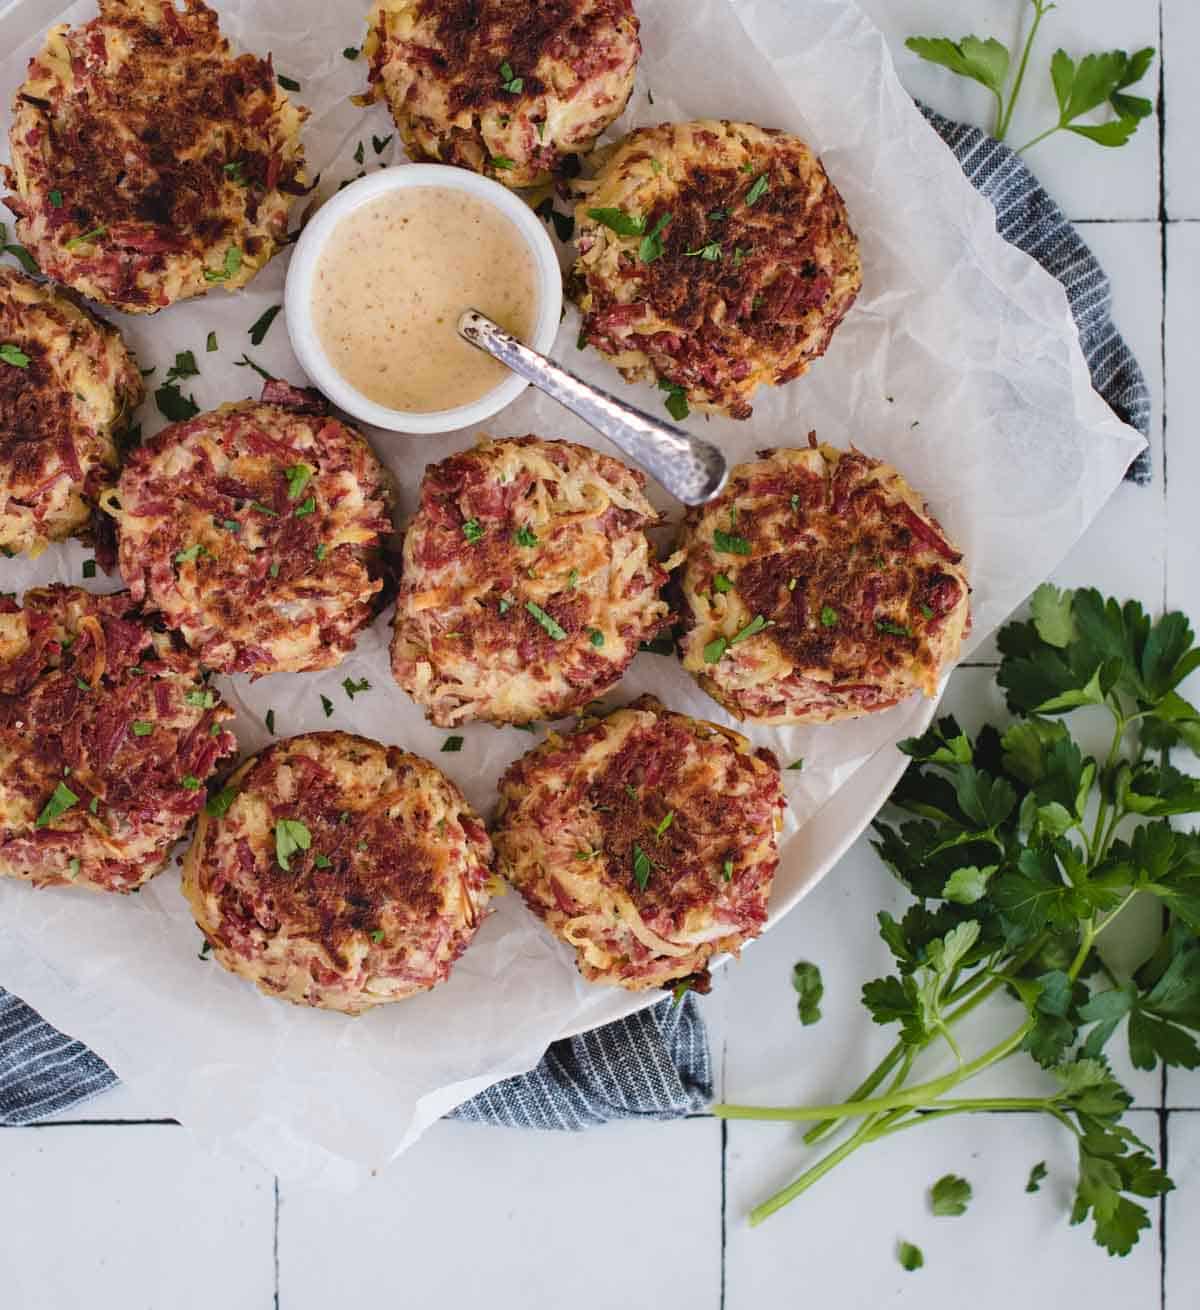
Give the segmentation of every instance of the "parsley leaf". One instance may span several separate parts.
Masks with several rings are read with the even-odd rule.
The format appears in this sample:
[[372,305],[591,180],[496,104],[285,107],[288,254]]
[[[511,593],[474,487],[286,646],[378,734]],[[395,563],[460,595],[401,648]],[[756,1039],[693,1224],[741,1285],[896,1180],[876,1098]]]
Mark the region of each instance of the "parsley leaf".
[[171,423],[187,421],[200,413],[200,409],[192,397],[185,397],[176,383],[166,383],[155,390],[155,403],[161,414]]
[[541,607],[531,600],[526,602],[525,607],[527,611],[555,641],[566,639],[567,633],[555,619]]
[[686,390],[683,386],[663,379],[658,382],[659,389],[667,393],[667,397],[664,403],[669,414],[678,421],[682,421],[688,417],[690,412]]
[[930,1190],[930,1201],[932,1212],[935,1216],[948,1217],[956,1217],[964,1214],[972,1197],[972,1187],[966,1179],[948,1173],[936,1181]]
[[717,551],[746,556],[751,554],[751,545],[748,539],[716,528],[713,538],[714,547]]
[[48,800],[36,819],[35,827],[40,828],[46,827],[54,820],[78,803],[79,798],[64,782],[59,782]]
[[672,222],[672,215],[668,213],[661,216],[654,225],[641,240],[638,250],[638,258],[643,263],[651,263],[662,257],[665,251],[662,235],[666,228]]
[[353,700],[357,694],[365,693],[371,690],[371,684],[368,679],[364,678],[356,682],[352,679],[348,677],[342,681],[342,685],[349,699]]
[[633,876],[639,888],[644,891],[648,884],[652,872],[653,864],[650,858],[638,844],[634,843],[631,848],[633,860]]
[[205,807],[206,814],[210,817],[219,819],[224,817],[236,799],[239,793],[235,788],[227,786],[209,798]]
[[644,217],[631,215],[618,208],[604,207],[587,210],[588,217],[608,228],[620,236],[642,236],[646,229],[646,221]]
[[1037,1163],[1032,1167],[1024,1191],[1029,1194],[1037,1193],[1040,1189],[1041,1182],[1046,1178],[1048,1173],[1045,1162],[1043,1161]]
[[462,526],[462,533],[469,544],[477,544],[486,534],[478,519],[473,518],[464,522]]
[[802,1025],[810,1026],[818,1022],[821,1017],[820,1003],[823,998],[824,990],[822,976],[818,966],[808,961],[800,961],[793,966],[792,977],[792,985],[798,995],[797,1010]]
[[309,850],[311,845],[311,834],[307,826],[299,820],[279,819],[275,825],[275,845],[277,862],[285,872],[291,872],[290,863],[292,856],[300,852]]
[[239,248],[231,246],[227,249],[222,267],[217,270],[204,268],[204,280],[211,282],[222,282],[227,281],[237,276],[241,269],[243,260],[242,252]]
[[464,740],[463,736],[453,735],[446,739],[441,748],[443,753],[456,753],[461,751],[463,746]]
[[282,305],[275,305],[268,308],[255,322],[248,331],[253,345],[257,347],[262,344],[274,321],[282,309]]
[[30,365],[30,357],[15,345],[10,343],[1,343],[0,348],[0,361],[11,366],[24,369]]
[[924,1258],[921,1249],[908,1241],[901,1241],[897,1248],[897,1258],[902,1268],[909,1272],[918,1270],[924,1266]]

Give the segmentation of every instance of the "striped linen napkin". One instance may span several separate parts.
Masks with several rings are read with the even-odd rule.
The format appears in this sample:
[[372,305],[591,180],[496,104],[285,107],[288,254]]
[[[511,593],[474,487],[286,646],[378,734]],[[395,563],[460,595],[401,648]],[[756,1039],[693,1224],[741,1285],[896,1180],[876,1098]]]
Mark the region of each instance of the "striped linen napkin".
[[[616,1119],[681,1117],[704,1109],[712,1097],[712,1068],[706,1032],[698,998],[688,994],[678,1006],[669,997],[652,1008],[583,1035],[553,1044],[534,1071],[501,1081],[454,1111],[454,1118],[541,1129],[579,1130]],[[1083,240],[1019,157],[977,128],[955,123],[923,107],[925,115],[955,155],[969,180],[996,207],[998,232],[1030,255],[1064,284],[1095,387],[1119,417],[1146,436],[1150,425],[1150,393],[1139,365],[1111,319],[1112,296],[1108,278]],[[58,1032],[15,996],[0,989],[0,1124],[24,1124],[71,1109],[118,1082],[109,1066],[82,1044]],[[1148,447],[1135,460],[1125,476],[1141,486],[1151,482],[1152,468]]]

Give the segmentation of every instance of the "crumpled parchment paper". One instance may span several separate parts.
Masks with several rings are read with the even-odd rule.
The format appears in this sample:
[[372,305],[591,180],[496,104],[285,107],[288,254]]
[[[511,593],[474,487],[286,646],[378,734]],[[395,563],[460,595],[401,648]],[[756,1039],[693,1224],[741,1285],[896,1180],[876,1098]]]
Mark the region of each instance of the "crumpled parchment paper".
[[[1064,556],[1117,485],[1142,440],[1093,393],[1062,288],[1030,259],[996,237],[991,207],[975,193],[898,83],[883,38],[850,0],[639,0],[645,50],[636,92],[618,129],[692,116],[746,119],[796,132],[816,147],[846,200],[863,248],[864,290],[824,358],[801,380],[757,399],[749,422],[689,420],[740,460],[771,444],[803,444],[809,431],[892,461],[926,497],[947,531],[964,549],[974,585],[974,648]],[[553,1038],[625,1012],[641,1001],[582,985],[569,958],[507,894],[445,986],[356,1020],[279,1004],[197,956],[201,942],[171,868],[135,898],[110,899],[10,882],[0,885],[0,981],[99,1052],[160,1113],[165,1106],[205,1139],[242,1150],[285,1177],[345,1181],[400,1154],[438,1116],[493,1081],[532,1066]],[[245,751],[269,741],[262,716],[272,707],[282,736],[330,726],[359,731],[430,757],[489,815],[499,771],[533,744],[528,733],[472,725],[461,754],[440,753],[446,732],[431,727],[389,677],[385,615],[341,668],[321,674],[221,679]],[[371,139],[394,133],[384,108],[360,111],[348,98],[363,88],[365,64],[342,56],[364,37],[359,5],[312,0],[224,0],[223,28],[238,44],[273,57],[313,113],[305,135],[311,172],[323,174],[322,195],[360,171],[352,155],[362,140],[367,168],[402,161],[394,139],[377,154]],[[881,761],[897,740],[923,728],[932,706],[917,699],[866,720],[813,729],[752,729],[749,735],[805,769],[785,774],[791,805],[771,921],[792,907],[868,820],[894,772]],[[260,349],[246,335],[263,310],[280,302],[288,259],[279,256],[245,292],[213,294],[147,318],[115,316],[157,386],[178,350],[193,349],[202,374],[183,385],[203,409],[259,392],[259,377],[237,363],[244,351],[272,373],[303,383],[280,315]],[[91,2],[58,11],[55,0],[22,0],[0,22],[0,100],[7,106],[46,24],[93,17]],[[669,658],[642,653],[610,704],[650,690],[673,709],[720,720],[724,715]],[[476,432],[430,438],[368,433],[402,486],[401,520],[412,510],[424,466],[474,442]],[[532,391],[485,426],[495,436],[536,433],[602,445],[602,438]],[[80,578],[85,549],[70,543],[34,561],[0,561],[4,590]],[[554,354],[588,378],[657,410],[661,394],[624,385],[594,352],[577,352],[578,316],[570,309]],[[351,701],[340,684],[367,677],[373,689]],[[856,800],[855,774],[870,761],[871,788]],[[142,415],[147,434],[163,425],[151,398]],[[675,520],[679,509],[655,488],[656,502]],[[205,353],[208,332],[216,331],[219,352]]]

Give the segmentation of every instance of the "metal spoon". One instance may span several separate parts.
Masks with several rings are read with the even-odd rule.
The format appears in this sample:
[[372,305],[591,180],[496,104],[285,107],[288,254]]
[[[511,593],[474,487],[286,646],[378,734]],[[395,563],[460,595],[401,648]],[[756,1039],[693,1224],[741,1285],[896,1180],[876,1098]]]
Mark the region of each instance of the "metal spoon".
[[703,505],[718,495],[724,486],[728,472],[726,458],[717,447],[670,424],[665,423],[587,383],[525,345],[481,313],[470,309],[459,319],[458,332],[469,343],[485,351],[598,430],[660,482],[665,489],[687,506]]

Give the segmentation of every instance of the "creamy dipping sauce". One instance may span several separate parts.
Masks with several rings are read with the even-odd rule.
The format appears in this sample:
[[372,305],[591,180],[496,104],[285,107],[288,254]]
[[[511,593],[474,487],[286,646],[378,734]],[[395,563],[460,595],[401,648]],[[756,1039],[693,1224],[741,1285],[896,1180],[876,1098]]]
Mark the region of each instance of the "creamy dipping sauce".
[[464,192],[435,186],[398,189],[352,212],[336,226],[316,264],[311,311],[318,338],[331,364],[348,382],[373,402],[394,410],[424,413],[450,409],[479,400],[511,375],[504,366],[457,336],[457,324],[462,312],[474,307],[525,342],[531,340],[538,313],[535,261],[517,228],[497,209]]

